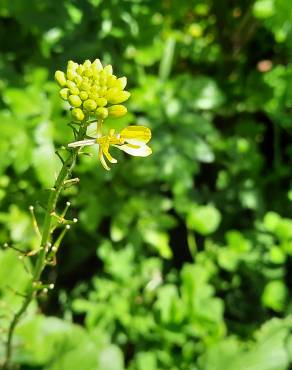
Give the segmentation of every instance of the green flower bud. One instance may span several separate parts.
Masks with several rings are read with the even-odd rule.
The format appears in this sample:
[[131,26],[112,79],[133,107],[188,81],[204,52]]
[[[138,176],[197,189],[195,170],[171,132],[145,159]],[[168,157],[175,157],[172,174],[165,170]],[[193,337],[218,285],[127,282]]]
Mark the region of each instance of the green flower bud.
[[95,60],[92,64],[92,68],[95,74],[96,71],[97,72],[101,71],[103,68],[103,67],[99,59],[95,59]]
[[60,90],[59,93],[60,97],[65,100],[67,100],[69,95],[69,90],[68,88],[64,88]]
[[114,105],[108,108],[108,113],[110,117],[120,117],[124,116],[127,112],[127,108],[125,106],[121,105]]
[[81,76],[82,76],[84,69],[83,65],[79,65],[76,70],[77,73]]
[[126,77],[117,78],[113,73],[112,65],[106,65],[104,69],[99,59],[97,59],[92,63],[87,59],[83,64],[79,64],[72,61],[68,61],[66,74],[61,71],[56,71],[55,77],[61,88],[59,93],[63,100],[68,100],[72,108],[72,116],[78,121],[82,120],[92,112],[100,119],[104,119],[109,116],[114,117],[121,117],[127,113],[127,109],[121,104],[129,98],[130,93],[124,90],[127,83]]
[[82,102],[79,96],[77,95],[70,95],[68,99],[68,100],[72,107],[80,107],[82,103]]
[[106,99],[101,97],[102,98],[99,98],[95,99],[95,100],[97,104],[97,106],[102,107],[106,106],[107,102],[107,101]]
[[89,99],[85,101],[84,100],[83,107],[84,109],[88,111],[94,111],[96,109],[97,105],[97,104],[94,100],[90,99]]
[[87,92],[88,91],[90,90],[90,84],[88,82],[84,81],[83,81],[80,86],[80,89]]
[[84,91],[82,91],[79,93],[79,97],[83,100],[89,99],[88,98],[88,93]]
[[90,93],[97,94],[99,92],[100,88],[98,85],[95,85],[90,88]]
[[68,80],[74,80],[75,76],[77,76],[76,72],[74,72],[76,71],[72,69],[68,69],[66,75]]
[[107,85],[109,88],[117,86],[116,85],[117,77],[114,75],[110,75],[112,76],[109,76],[107,81]]
[[83,63],[84,68],[87,69],[91,67],[91,64],[90,60],[86,59],[88,60],[84,60],[86,61]]
[[100,88],[98,93],[100,94],[98,95],[102,97],[107,93],[108,89],[104,86]]
[[117,104],[121,103],[125,101],[130,97],[130,93],[126,91],[119,91],[116,95],[112,95],[111,98],[108,98],[109,103],[113,104]]
[[91,68],[86,68],[83,73],[83,76],[87,77],[91,77],[93,74],[93,72]]
[[90,99],[92,99],[96,101],[99,97],[99,94],[94,92],[90,92],[88,95]]
[[71,60],[69,62],[68,60],[67,66],[67,70],[72,69],[72,70],[76,70],[78,67],[79,66],[78,63],[76,63]]
[[80,121],[84,120],[85,116],[83,112],[80,108],[74,108],[74,110],[73,108],[71,112],[73,119],[74,119],[78,121]]
[[104,67],[104,71],[106,75],[112,75],[113,74],[113,70],[112,65],[108,65]]
[[75,75],[74,80],[74,81],[76,84],[78,88],[81,84],[83,80],[84,79],[80,76],[78,75]]
[[107,78],[104,76],[100,76],[99,81],[100,86],[104,86],[107,85]]
[[112,98],[116,97],[117,93],[118,95],[120,91],[116,88],[115,87],[113,88],[108,89],[105,95],[105,97],[107,100],[111,100]]
[[78,95],[79,94],[79,90],[76,85],[73,81],[68,80],[67,83],[68,88],[70,89],[70,93],[74,95]]
[[127,79],[126,77],[122,77],[118,79],[117,80],[115,86],[120,89],[122,90],[126,87],[127,83]]
[[108,109],[103,107],[98,107],[100,108],[97,108],[95,112],[97,117],[101,119],[104,119],[108,117]]
[[66,78],[64,72],[60,71],[56,71],[55,74],[55,79],[60,86],[62,87],[66,86],[67,80],[66,82]]

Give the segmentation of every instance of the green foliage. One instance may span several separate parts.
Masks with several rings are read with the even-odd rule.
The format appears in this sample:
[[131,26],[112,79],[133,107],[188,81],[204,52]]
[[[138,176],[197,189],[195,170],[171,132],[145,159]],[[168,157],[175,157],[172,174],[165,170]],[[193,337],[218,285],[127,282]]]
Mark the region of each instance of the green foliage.
[[[100,59],[105,63],[111,63],[118,76],[127,76],[131,96],[127,104],[129,114],[116,120],[108,120],[108,125],[119,130],[132,123],[150,127],[153,133],[151,144],[153,155],[147,158],[130,158],[117,151],[112,153],[120,162],[107,174],[100,165],[95,148],[87,150],[94,156],[81,156],[75,174],[81,182],[64,190],[64,202],[70,199],[72,217],[79,217],[79,223],[72,228],[60,253],[58,267],[45,277],[48,283],[57,283],[54,292],[39,297],[40,315],[35,301],[17,331],[14,360],[22,369],[107,370],[288,370],[292,358],[291,316],[292,218],[291,145],[292,71],[290,63],[292,34],[291,3],[287,0],[265,0],[228,2],[211,0],[193,1],[88,0],[40,1],[5,0],[0,3],[0,225],[0,244],[8,243],[22,250],[35,250],[39,244],[32,231],[28,206],[34,204],[38,219],[42,221],[48,193],[47,188],[51,187],[60,166],[55,150],[73,141],[69,126],[69,106],[59,98],[57,86],[53,80],[55,70],[64,70],[68,60]],[[17,252],[3,247],[0,251],[0,360],[4,350],[5,331],[13,311],[19,306],[28,277],[29,258],[17,259]]]

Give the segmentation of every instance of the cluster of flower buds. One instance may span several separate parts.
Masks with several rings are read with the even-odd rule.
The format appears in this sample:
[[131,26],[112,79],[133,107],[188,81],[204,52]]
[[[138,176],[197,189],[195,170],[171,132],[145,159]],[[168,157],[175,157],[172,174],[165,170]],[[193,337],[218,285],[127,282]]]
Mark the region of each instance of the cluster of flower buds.
[[130,93],[124,90],[127,82],[126,77],[117,78],[113,73],[112,66],[110,65],[103,66],[98,58],[93,62],[86,60],[83,64],[79,64],[72,61],[68,62],[66,73],[60,71],[56,71],[55,78],[61,88],[60,93],[61,98],[69,102],[72,108],[71,112],[72,116],[75,121],[81,121],[90,116],[103,120],[108,117],[120,117],[126,114],[127,110],[125,106],[120,104],[129,99]]

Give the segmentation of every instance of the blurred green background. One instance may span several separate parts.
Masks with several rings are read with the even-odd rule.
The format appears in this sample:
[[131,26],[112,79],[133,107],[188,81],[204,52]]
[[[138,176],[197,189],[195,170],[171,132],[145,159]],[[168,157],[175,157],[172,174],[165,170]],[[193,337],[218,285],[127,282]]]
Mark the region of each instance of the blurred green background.
[[[48,270],[45,280],[56,284],[56,289],[33,304],[18,329],[15,346],[15,360],[23,370],[292,370],[292,178],[291,174],[292,156],[292,68],[289,62],[292,50],[292,14],[290,0],[161,0],[28,0],[0,0],[0,245],[8,242],[24,249],[35,248],[37,241],[32,231],[28,207],[33,204],[41,221],[47,196],[46,188],[51,187],[60,164],[54,149],[72,141],[68,109],[58,96],[58,88],[53,79],[55,69],[64,69],[69,58],[79,62],[97,58],[112,64],[116,75],[128,77],[128,89],[132,94],[127,106],[130,113],[115,125],[121,128],[131,123],[149,126],[153,132],[153,155],[148,158],[129,158],[118,151],[113,153],[120,161],[107,174],[96,158],[82,157],[74,173],[80,178],[80,184],[65,190],[62,202],[71,201],[70,215],[80,219],[67,236],[56,267]],[[6,326],[21,300],[11,289],[21,291],[29,278],[14,251],[0,250],[0,359],[3,354]]]

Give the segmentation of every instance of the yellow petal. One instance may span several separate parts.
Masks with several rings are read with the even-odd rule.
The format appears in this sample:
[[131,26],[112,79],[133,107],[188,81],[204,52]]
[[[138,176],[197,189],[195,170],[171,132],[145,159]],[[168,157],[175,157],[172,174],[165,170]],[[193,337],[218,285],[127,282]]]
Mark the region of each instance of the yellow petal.
[[123,144],[125,145],[115,145],[116,147],[130,155],[135,156],[142,157],[146,157],[152,154],[152,150],[149,146],[145,145],[145,144],[139,147],[133,148],[134,147],[127,144]]
[[100,146],[99,150],[98,157],[103,167],[108,171],[110,170],[110,169],[106,162],[104,158],[103,153],[101,146]]
[[109,145],[103,145],[102,148],[102,150],[105,156],[110,163],[117,163],[117,160],[111,156],[111,154],[109,152]]
[[133,139],[134,140],[142,141],[140,142],[147,143],[151,138],[151,131],[149,128],[142,126],[129,126],[127,127],[121,131],[120,135],[121,139],[123,139],[128,142],[129,142]]

